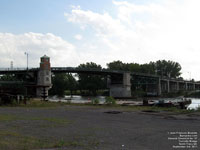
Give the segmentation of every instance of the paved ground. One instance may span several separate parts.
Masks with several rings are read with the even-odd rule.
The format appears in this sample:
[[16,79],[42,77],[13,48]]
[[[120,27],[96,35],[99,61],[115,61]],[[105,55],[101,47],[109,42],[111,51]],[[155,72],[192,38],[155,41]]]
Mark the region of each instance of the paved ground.
[[[141,112],[123,111],[118,108],[103,108],[87,106],[60,106],[53,108],[42,108],[6,107],[0,108],[0,149],[24,149],[43,149],[58,149],[82,150],[86,149],[111,150],[168,150],[175,149],[182,150],[183,148],[174,148],[172,147],[178,145],[178,140],[169,140],[168,138],[178,136],[168,134],[178,134],[181,132],[196,132],[200,133],[200,114],[198,113],[186,115],[174,115],[170,113],[160,112],[162,113],[146,112]],[[193,150],[200,148],[200,138],[198,138],[198,147]],[[122,112],[118,114],[116,111]],[[23,145],[24,142],[28,144]],[[33,145],[38,144],[37,147]]]

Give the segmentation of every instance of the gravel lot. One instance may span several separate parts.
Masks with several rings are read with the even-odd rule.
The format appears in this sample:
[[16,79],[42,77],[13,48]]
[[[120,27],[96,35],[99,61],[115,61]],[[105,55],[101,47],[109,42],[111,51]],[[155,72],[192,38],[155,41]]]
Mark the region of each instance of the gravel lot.
[[[101,150],[169,150],[173,149],[174,150],[173,145],[178,145],[177,140],[170,140],[167,138],[171,137],[170,132],[195,132],[200,133],[200,113],[184,114],[180,115],[164,112],[150,112],[126,111],[125,109],[104,107],[80,106],[75,106],[68,105],[49,108],[37,108],[15,107],[0,107],[0,149],[46,149],[50,150],[54,149],[79,150],[92,150],[96,149]],[[194,150],[200,148],[200,138],[198,138],[198,148],[194,148]],[[186,148],[178,148],[178,150],[183,149],[188,149]]]

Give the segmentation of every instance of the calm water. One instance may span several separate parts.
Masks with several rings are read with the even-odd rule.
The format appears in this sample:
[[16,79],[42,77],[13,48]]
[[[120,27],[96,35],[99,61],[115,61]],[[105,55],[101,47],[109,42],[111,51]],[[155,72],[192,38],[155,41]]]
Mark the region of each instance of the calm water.
[[[72,97],[68,96],[62,97],[64,98],[59,98],[55,96],[54,97],[50,97],[49,99],[50,101],[59,102],[57,101],[65,102],[80,103],[87,103],[91,102],[91,100],[96,98],[99,99],[101,105],[102,104],[105,102],[105,96],[98,96],[94,97],[90,96],[81,96],[75,95]],[[188,109],[198,109],[196,108],[200,107],[200,98],[187,98],[192,100],[192,102],[188,107]],[[181,99],[171,98],[167,98],[162,100],[169,101],[178,101]]]
[[188,109],[198,109],[196,108],[200,107],[200,99],[198,98],[191,98],[192,102],[188,107]]

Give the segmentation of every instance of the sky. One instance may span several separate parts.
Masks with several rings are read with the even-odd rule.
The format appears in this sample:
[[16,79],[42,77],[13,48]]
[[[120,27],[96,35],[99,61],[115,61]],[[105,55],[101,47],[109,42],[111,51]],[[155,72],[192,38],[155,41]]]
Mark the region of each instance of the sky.
[[194,78],[196,80],[200,80],[200,41],[200,21],[199,17],[200,11],[199,7],[200,5],[200,0],[27,0],[0,0],[0,68],[10,67],[13,60],[13,67],[26,67],[26,57],[25,52],[28,53],[29,67],[39,67],[39,58],[45,54],[51,58],[51,66],[70,67],[75,67],[82,63],[90,62],[94,62],[106,68],[106,64],[115,60],[120,60],[126,63],[137,63],[141,64],[164,59],[178,62],[182,67],[182,76],[186,79]]

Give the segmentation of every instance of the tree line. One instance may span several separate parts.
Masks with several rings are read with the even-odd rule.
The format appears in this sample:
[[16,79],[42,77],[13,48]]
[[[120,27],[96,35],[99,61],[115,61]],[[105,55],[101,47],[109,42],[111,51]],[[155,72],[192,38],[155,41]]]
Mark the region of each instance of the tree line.
[[[71,92],[69,93],[71,94],[75,91],[79,90],[82,95],[86,94],[91,95],[96,95],[98,90],[105,90],[107,87],[107,77],[102,75],[85,74],[81,73],[73,75],[74,74],[68,73],[57,73],[59,74],[54,74],[52,77],[52,82],[53,86],[49,92],[49,94],[63,96],[67,90]],[[77,68],[84,69],[96,69],[103,70],[101,69],[116,70],[127,71],[141,73],[157,75],[159,76],[173,78],[180,78],[181,72],[181,65],[177,62],[172,61],[168,60],[169,61],[163,60],[159,60],[155,62],[151,62],[143,64],[133,63],[125,63],[119,60],[118,61],[114,61],[109,63],[107,63],[107,68],[102,68],[102,66],[93,62],[88,62],[84,64],[80,64]]]

